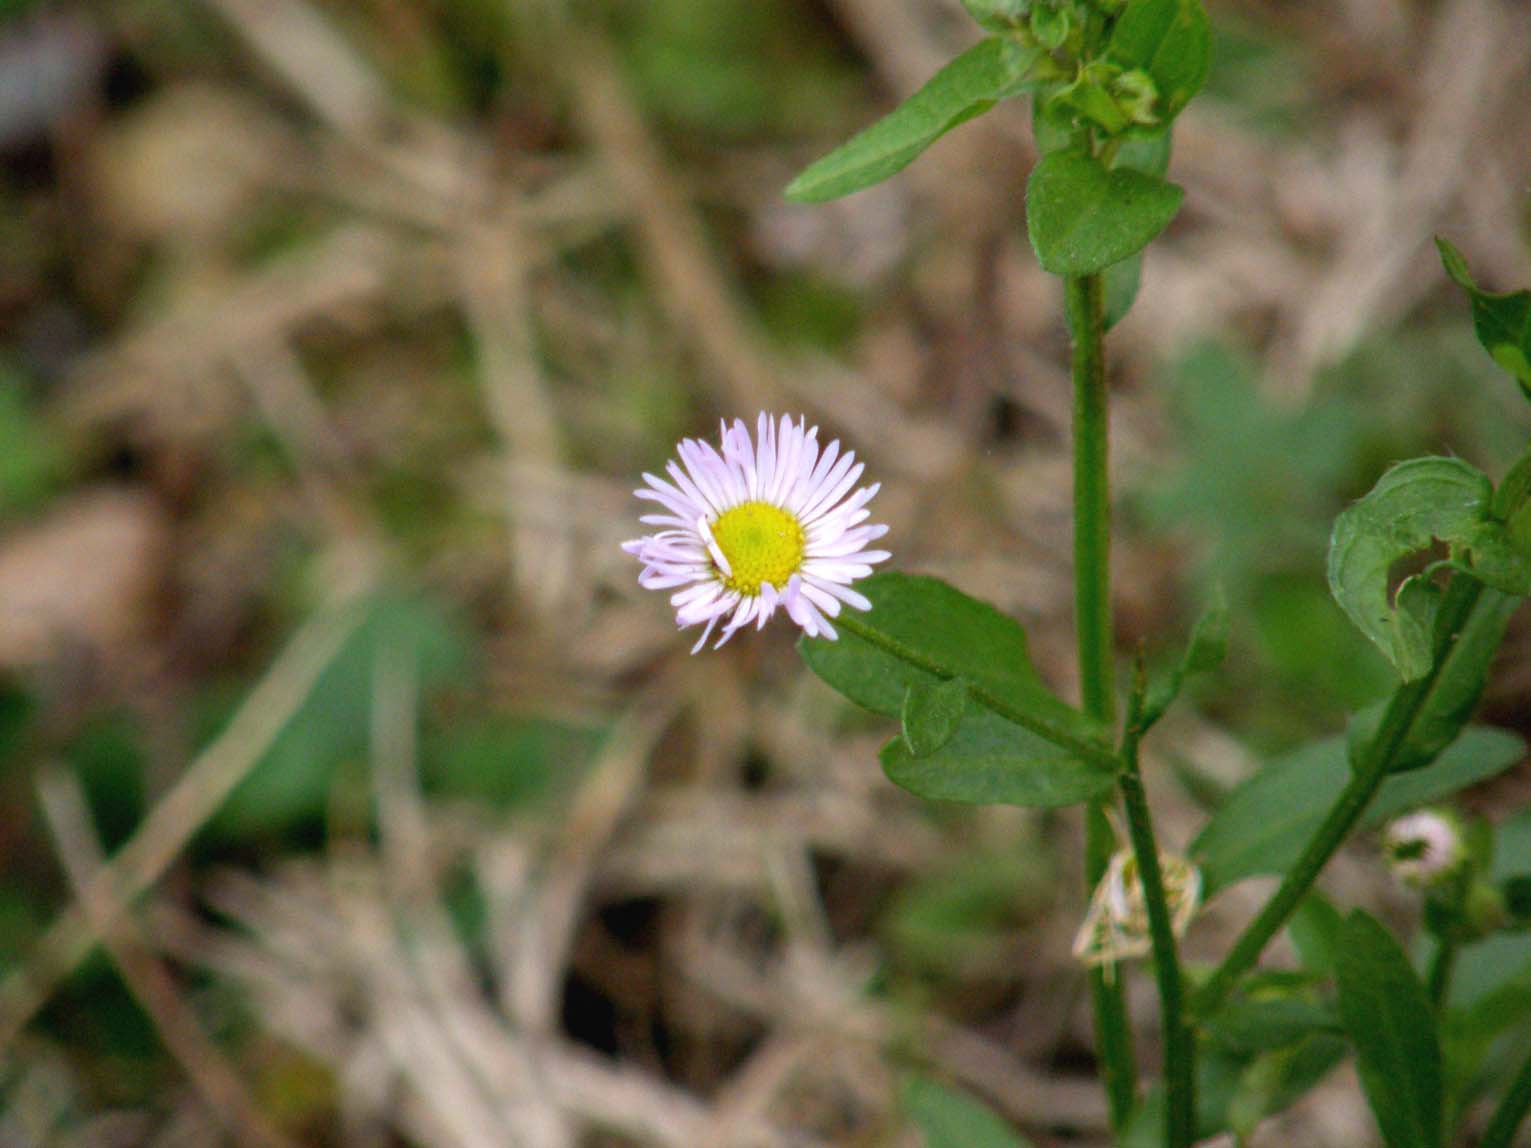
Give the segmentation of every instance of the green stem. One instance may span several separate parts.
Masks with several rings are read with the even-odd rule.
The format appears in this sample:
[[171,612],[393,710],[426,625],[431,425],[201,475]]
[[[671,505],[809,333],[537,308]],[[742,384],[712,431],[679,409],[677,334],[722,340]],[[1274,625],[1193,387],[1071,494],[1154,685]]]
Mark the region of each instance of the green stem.
[[[1109,726],[1114,723],[1115,708],[1110,587],[1109,450],[1104,349],[1103,277],[1097,274],[1065,279],[1066,312],[1072,337],[1075,607],[1081,698],[1086,714]],[[1093,968],[1090,975],[1097,1043],[1113,1130],[1123,1129],[1136,1101],[1136,1070],[1121,978],[1108,977],[1104,968]],[[1092,891],[1104,875],[1115,843],[1102,800],[1091,802],[1086,811],[1086,876]]]
[[[1100,1074],[1107,1097],[1111,1128],[1118,1134],[1125,1128],[1136,1102],[1136,1068],[1131,1034],[1127,1018],[1123,979],[1119,976],[1108,976],[1105,967],[1093,967],[1088,971]],[[1092,800],[1086,807],[1086,877],[1092,892],[1103,879],[1116,844],[1115,834],[1106,816],[1106,802]]]
[[1531,1106],[1531,1056],[1521,1066],[1514,1080],[1495,1111],[1479,1144],[1479,1148],[1510,1148],[1516,1133]]
[[1194,999],[1194,1012],[1205,1017],[1221,1004],[1241,976],[1255,965],[1264,949],[1311,888],[1326,864],[1348,837],[1390,771],[1397,753],[1404,746],[1415,720],[1432,691],[1453,644],[1463,630],[1482,593],[1482,585],[1468,576],[1454,576],[1440,607],[1439,637],[1431,670],[1424,677],[1398,687],[1361,761],[1355,763],[1348,783],[1273,896],[1246,929]]
[[1110,574],[1110,540],[1107,401],[1103,348],[1104,330],[1102,278],[1099,274],[1066,279],[1067,309],[1073,341],[1074,550],[1077,642],[1083,711],[1110,726],[1115,712]]
[[1460,946],[1458,932],[1454,929],[1439,939],[1431,961],[1428,976],[1428,989],[1430,1000],[1438,1011],[1444,1007],[1455,962]]
[[1184,1018],[1182,976],[1169,906],[1165,891],[1154,832],[1138,761],[1138,741],[1141,734],[1135,718],[1129,725],[1122,752],[1124,769],[1119,778],[1126,819],[1144,896],[1160,1005],[1164,1047],[1165,1097],[1165,1148],[1189,1148],[1194,1138],[1195,1111],[1194,1040]]

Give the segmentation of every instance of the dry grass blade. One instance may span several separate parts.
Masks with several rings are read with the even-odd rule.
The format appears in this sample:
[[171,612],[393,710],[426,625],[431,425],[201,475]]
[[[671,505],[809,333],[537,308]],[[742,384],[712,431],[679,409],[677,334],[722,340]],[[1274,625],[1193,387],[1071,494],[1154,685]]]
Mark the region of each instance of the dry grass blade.
[[153,1022],[165,1044],[207,1104],[210,1113],[244,1144],[257,1148],[295,1148],[293,1143],[258,1108],[236,1072],[204,1030],[165,965],[150,951],[128,909],[101,878],[102,859],[83,792],[73,777],[57,768],[44,774],[39,782],[39,796],[65,870],[87,924],[101,940],[134,995]]
[[[90,895],[115,908],[132,901],[159,878],[186,844],[254,765],[311,691],[319,677],[362,620],[372,576],[363,569],[341,583],[330,600],[293,639],[217,739],[190,766],[114,858],[91,878]],[[59,984],[89,953],[98,939],[95,922],[77,905],[60,914],[42,936],[30,961],[0,981],[0,1052],[7,1048]]]

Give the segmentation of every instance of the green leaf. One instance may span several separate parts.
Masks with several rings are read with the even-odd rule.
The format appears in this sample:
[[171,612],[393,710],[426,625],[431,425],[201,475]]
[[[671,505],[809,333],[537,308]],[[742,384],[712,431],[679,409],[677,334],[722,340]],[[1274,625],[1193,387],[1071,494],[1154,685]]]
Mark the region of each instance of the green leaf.
[[821,202],[843,196],[883,181],[904,168],[946,132],[989,109],[995,103],[1026,90],[1028,74],[1041,53],[1007,38],[990,37],[980,42],[940,70],[928,83],[892,112],[799,174],[785,189],[786,197],[799,202]]
[[[1102,727],[1062,702],[1046,688],[1030,662],[1024,630],[1012,618],[935,578],[883,572],[857,585],[873,604],[869,613],[842,616],[838,641],[803,638],[798,648],[809,669],[852,701],[880,715],[903,717],[909,692],[932,691],[952,679],[963,679],[968,699],[953,733],[938,746],[918,758],[902,735],[883,748],[880,758],[891,781],[929,799],[977,803],[997,802],[1049,806],[1072,803],[1104,791],[1113,782],[1115,763]],[[936,739],[921,733],[914,740],[924,748]]]
[[1338,1034],[1339,1021],[1332,1009],[1322,1003],[1302,997],[1278,996],[1261,999],[1234,998],[1205,1021],[1208,1039],[1215,1045],[1236,1053],[1255,1055],[1291,1046],[1317,1033]]
[[962,0],[963,6],[977,23],[987,31],[998,33],[1009,32],[1025,23],[1026,0]]
[[1346,920],[1336,963],[1339,1012],[1355,1048],[1362,1085],[1388,1148],[1441,1148],[1443,1126],[1442,1058],[1435,1014],[1425,989],[1403,949],[1377,920],[1358,909]]
[[1140,290],[1144,255],[1142,251],[1107,267],[1103,273],[1104,287],[1104,329],[1109,332],[1130,310]]
[[1461,568],[1486,585],[1505,594],[1521,597],[1531,594],[1531,557],[1512,538],[1510,531],[1499,522],[1488,522],[1477,526],[1464,542],[1470,556]]
[[1297,908],[1288,924],[1288,934],[1304,968],[1316,975],[1327,977],[1332,975],[1343,919],[1334,905],[1317,891],[1308,894]]
[[1395,608],[1388,595],[1389,573],[1396,562],[1430,546],[1434,538],[1454,545],[1463,544],[1488,517],[1492,491],[1488,479],[1476,469],[1458,459],[1434,457],[1410,460],[1390,468],[1368,494],[1336,519],[1329,552],[1328,575],[1333,596],[1361,630],[1381,649],[1405,681],[1416,679],[1431,670],[1432,646],[1430,627],[1414,610]]
[[1186,678],[1215,669],[1226,657],[1229,638],[1229,616],[1226,597],[1219,586],[1208,605],[1193,627],[1186,649],[1174,671],[1150,687],[1139,723],[1145,729],[1157,722],[1178,695]]
[[1139,252],[1163,230],[1179,210],[1185,192],[1160,177],[1131,169],[1107,170],[1097,159],[1075,152],[1055,152],[1045,155],[1033,169],[1026,192],[1029,236],[1043,269],[1058,275],[1084,275],[1096,272]]
[[[1293,863],[1351,776],[1345,738],[1335,737],[1304,747],[1267,765],[1232,793],[1194,841],[1190,853],[1202,870],[1205,896],[1249,876],[1283,873]],[[1375,826],[1412,807],[1434,801],[1503,772],[1522,759],[1526,748],[1519,738],[1503,730],[1470,726],[1431,766],[1388,778],[1362,820],[1363,826]]]
[[905,745],[914,757],[925,757],[946,746],[956,731],[967,708],[967,685],[960,677],[934,683],[914,682],[907,687],[902,709],[902,729]]
[[1106,730],[1054,696],[1031,664],[1025,631],[1013,618],[936,578],[885,571],[857,584],[873,605],[869,613],[843,617],[872,632],[877,644],[844,626],[838,641],[804,638],[798,646],[809,669],[855,703],[875,713],[897,718],[902,714],[905,692],[912,683],[931,683],[958,676],[965,678],[976,701],[989,704],[983,695],[1080,740],[1104,742]]
[[1131,0],[1114,26],[1108,49],[1109,56],[1126,70],[1141,69],[1151,77],[1159,94],[1158,114],[1164,122],[1172,120],[1204,85],[1209,71],[1211,56],[1211,26],[1199,0]]
[[[1449,647],[1427,694],[1418,709],[1406,737],[1394,755],[1389,771],[1399,773],[1418,769],[1432,762],[1458,735],[1471,716],[1484,689],[1490,665],[1499,648],[1508,622],[1520,600],[1485,588],[1467,623]],[[1379,725],[1387,706],[1384,700],[1356,714],[1349,732],[1349,753],[1352,764],[1360,762]]]
[[938,749],[917,757],[902,736],[889,741],[878,754],[886,775],[895,784],[926,799],[972,804],[1006,804],[1037,807],[1058,807],[1077,803],[1104,793],[1114,784],[1115,774],[1110,767],[1082,759],[982,707],[971,705],[953,735]]
[[1472,277],[1465,259],[1449,241],[1437,235],[1436,243],[1448,275],[1468,294],[1472,309],[1475,332],[1479,341],[1495,362],[1514,377],[1527,397],[1531,399],[1531,291],[1525,290],[1499,294],[1482,291]]
[[986,1106],[971,1096],[926,1077],[912,1075],[903,1082],[901,1098],[903,1110],[923,1135],[925,1148],[1028,1148],[1028,1142],[1011,1129],[1006,1122]]
[[1289,1107],[1323,1080],[1328,1073],[1346,1057],[1347,1045],[1341,1037],[1319,1033],[1302,1040],[1295,1044],[1266,1053],[1254,1059],[1243,1074],[1227,1104],[1227,1126],[1240,1141],[1250,1138],[1259,1124],[1268,1117]]

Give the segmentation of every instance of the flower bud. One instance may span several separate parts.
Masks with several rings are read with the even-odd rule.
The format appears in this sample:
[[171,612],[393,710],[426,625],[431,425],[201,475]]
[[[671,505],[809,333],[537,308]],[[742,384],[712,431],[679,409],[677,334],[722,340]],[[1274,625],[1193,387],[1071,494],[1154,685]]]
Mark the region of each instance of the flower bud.
[[1443,810],[1424,810],[1400,818],[1389,824],[1383,833],[1383,850],[1395,875],[1405,884],[1423,890],[1436,888],[1459,872],[1468,859],[1460,822],[1454,814]]

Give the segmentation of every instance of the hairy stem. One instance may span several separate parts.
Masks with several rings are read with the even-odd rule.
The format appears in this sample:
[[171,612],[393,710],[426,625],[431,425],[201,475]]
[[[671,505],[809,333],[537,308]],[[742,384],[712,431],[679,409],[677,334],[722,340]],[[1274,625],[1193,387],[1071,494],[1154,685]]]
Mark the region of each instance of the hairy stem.
[[1255,965],[1269,940],[1282,928],[1332,856],[1346,840],[1386,778],[1417,717],[1433,689],[1452,646],[1465,627],[1482,593],[1482,585],[1472,578],[1460,574],[1453,578],[1440,607],[1440,634],[1431,671],[1418,680],[1401,685],[1392,696],[1379,727],[1345,787],[1300,856],[1269,901],[1239,937],[1230,951],[1194,999],[1194,1012],[1204,1016],[1216,1010],[1243,974]]
[[1195,1112],[1194,1038],[1185,1020],[1183,981],[1171,916],[1158,855],[1156,839],[1139,766],[1138,741],[1141,733],[1134,718],[1129,724],[1122,751],[1123,771],[1119,778],[1128,829],[1144,895],[1163,1029],[1165,1092],[1165,1148],[1189,1148],[1194,1138]]
[[[1081,697],[1085,712],[1108,726],[1114,722],[1115,708],[1112,656],[1107,398],[1104,362],[1103,278],[1097,274],[1065,279],[1066,309],[1072,335],[1075,605]],[[1091,988],[1098,1051],[1113,1129],[1123,1129],[1136,1099],[1136,1072],[1121,980],[1099,968],[1091,969]],[[1115,841],[1105,814],[1105,801],[1094,801],[1086,809],[1086,877],[1092,891],[1104,875]]]

